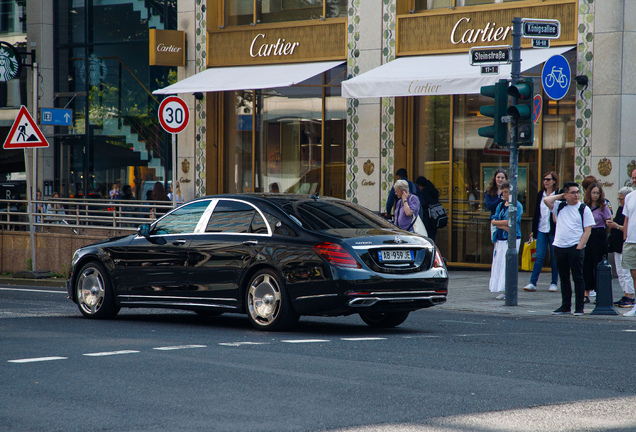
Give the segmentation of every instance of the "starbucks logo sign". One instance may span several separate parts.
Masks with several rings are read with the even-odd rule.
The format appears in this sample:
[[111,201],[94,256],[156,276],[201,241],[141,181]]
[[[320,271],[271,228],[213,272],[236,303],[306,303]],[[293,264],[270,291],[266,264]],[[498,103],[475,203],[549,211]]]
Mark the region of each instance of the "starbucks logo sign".
[[0,42],[0,82],[6,82],[11,80],[20,76],[21,70],[21,59],[19,53],[12,45],[5,42]]

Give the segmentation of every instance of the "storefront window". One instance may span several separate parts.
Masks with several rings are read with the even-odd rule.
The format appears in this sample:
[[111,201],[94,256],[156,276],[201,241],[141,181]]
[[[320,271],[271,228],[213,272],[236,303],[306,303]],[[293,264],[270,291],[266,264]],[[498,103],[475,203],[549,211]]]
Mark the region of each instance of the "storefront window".
[[347,0],[232,0],[225,0],[225,26],[231,26],[246,25],[254,23],[271,23],[317,19],[321,19],[326,12],[326,18],[343,17],[347,17]]
[[232,193],[253,192],[252,181],[252,131],[254,108],[254,91],[236,91],[234,92],[226,92],[224,96],[224,131],[223,176],[226,193]]
[[450,8],[462,6],[468,6],[489,4],[504,3],[512,2],[517,1],[525,1],[523,0],[415,0],[415,10],[423,10],[445,8]]

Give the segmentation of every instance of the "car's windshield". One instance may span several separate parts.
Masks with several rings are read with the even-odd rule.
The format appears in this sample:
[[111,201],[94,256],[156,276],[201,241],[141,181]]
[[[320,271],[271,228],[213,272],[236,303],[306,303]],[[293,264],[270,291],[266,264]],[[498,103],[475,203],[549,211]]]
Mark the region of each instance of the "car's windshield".
[[336,201],[318,200],[316,201],[303,201],[287,203],[283,207],[288,214],[299,221],[303,227],[311,230],[318,231],[333,229],[344,229],[348,228],[361,229],[396,228],[379,216],[360,206],[342,201]]

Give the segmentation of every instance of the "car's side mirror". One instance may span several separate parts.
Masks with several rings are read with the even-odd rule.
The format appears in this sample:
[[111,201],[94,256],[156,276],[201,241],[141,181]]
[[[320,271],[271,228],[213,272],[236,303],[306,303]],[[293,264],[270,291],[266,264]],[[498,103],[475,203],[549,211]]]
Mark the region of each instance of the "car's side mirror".
[[137,232],[139,236],[145,237],[149,237],[150,233],[150,224],[143,224],[139,226]]

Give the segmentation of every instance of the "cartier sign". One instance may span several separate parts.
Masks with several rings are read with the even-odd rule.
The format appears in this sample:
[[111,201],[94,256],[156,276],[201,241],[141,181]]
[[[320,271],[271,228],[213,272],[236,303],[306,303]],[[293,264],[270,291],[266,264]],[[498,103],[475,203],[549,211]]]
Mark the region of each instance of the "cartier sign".
[[[552,41],[552,46],[577,45],[577,0],[547,0],[523,7],[517,7],[516,2],[489,5],[477,8],[459,7],[451,11],[447,9],[436,9],[414,14],[399,15],[397,30],[397,56],[432,54],[448,52],[468,52],[471,47],[482,46],[512,45],[512,18],[517,17],[532,18],[538,21],[547,20],[558,20],[561,24],[561,34],[559,38]],[[522,39],[522,46],[530,48],[531,39]]]
[[185,31],[149,29],[149,65],[172,66],[185,66],[186,57],[185,52]]

